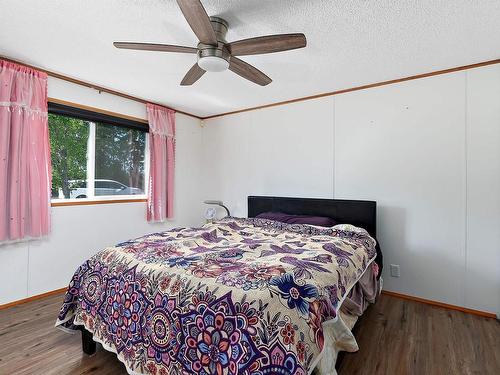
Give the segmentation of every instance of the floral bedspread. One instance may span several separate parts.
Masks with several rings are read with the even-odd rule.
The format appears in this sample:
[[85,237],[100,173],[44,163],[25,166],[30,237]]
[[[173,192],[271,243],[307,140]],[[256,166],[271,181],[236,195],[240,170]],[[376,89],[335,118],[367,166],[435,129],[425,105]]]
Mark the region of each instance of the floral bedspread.
[[375,242],[364,230],[346,224],[322,229],[306,225],[290,225],[262,219],[227,218],[198,228],[182,228],[148,235],[104,249],[79,267],[71,280],[56,325],[71,329],[83,324],[105,348],[115,352],[131,373],[160,374],[256,374],[308,374],[318,361],[324,344],[322,323],[337,317],[337,311],[345,296],[375,258]]

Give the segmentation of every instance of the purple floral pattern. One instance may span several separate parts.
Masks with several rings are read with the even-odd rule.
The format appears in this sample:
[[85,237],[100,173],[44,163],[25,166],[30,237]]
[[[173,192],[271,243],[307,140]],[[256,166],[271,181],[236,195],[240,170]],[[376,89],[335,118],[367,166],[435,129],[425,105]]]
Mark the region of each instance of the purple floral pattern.
[[201,305],[180,317],[182,332],[180,338],[181,346],[179,351],[178,358],[187,371],[203,375],[228,373],[232,374],[245,373],[246,369],[260,356],[248,330],[248,326],[244,320],[239,319],[229,292],[228,294],[206,306]]
[[304,375],[307,373],[300,365],[296,354],[291,351],[287,351],[284,345],[279,340],[275,340],[273,344],[269,349],[265,351],[266,355],[265,361],[262,361],[266,364],[255,374],[260,375],[269,375],[282,374],[293,375]]
[[150,303],[145,296],[140,284],[135,278],[135,268],[132,268],[122,275],[110,278],[107,283],[106,290],[106,297],[100,307],[98,312],[114,339],[114,343],[117,349],[118,353],[124,349],[129,349],[135,344],[142,341],[142,333],[145,325],[146,319],[145,311]]
[[158,292],[154,299],[154,305],[151,311],[150,317],[147,324],[149,344],[147,351],[148,358],[153,358],[156,363],[164,365],[168,367],[172,358],[174,358],[178,344],[177,335],[180,331],[179,323],[176,314],[180,312],[176,308],[176,299]]
[[375,242],[364,230],[346,225],[323,229],[299,224],[286,224],[264,219],[244,219],[229,218],[198,228],[180,228],[144,236],[101,251],[78,268],[71,280],[56,324],[73,329],[82,324],[106,347],[112,349],[131,371],[147,374],[239,374],[246,375],[295,374],[304,375],[308,373],[324,345],[322,322],[337,317],[337,310],[346,295],[375,257]]
[[296,282],[291,274],[284,274],[284,275],[271,279],[269,283],[270,287],[277,287],[279,295],[285,300],[289,309],[297,309],[302,315],[307,316],[309,307],[309,301],[317,298],[319,294],[317,289],[315,286],[304,283],[299,284]]

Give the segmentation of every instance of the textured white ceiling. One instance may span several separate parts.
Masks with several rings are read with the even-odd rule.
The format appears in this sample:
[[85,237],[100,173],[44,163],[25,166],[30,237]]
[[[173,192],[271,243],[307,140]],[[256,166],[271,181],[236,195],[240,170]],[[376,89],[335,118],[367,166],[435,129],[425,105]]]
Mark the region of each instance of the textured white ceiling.
[[208,14],[225,18],[231,27],[226,38],[230,41],[275,33],[304,32],[309,44],[305,49],[243,58],[269,75],[274,80],[269,86],[261,87],[240,78],[230,71],[206,74],[192,87],[179,87],[179,81],[196,60],[195,55],[119,50],[111,46],[114,40],[166,43],[195,46],[197,41],[174,0],[0,0],[0,54],[67,75],[168,105],[200,116],[204,116],[396,78],[493,59],[500,58],[500,0],[351,0],[347,1],[315,0],[202,0]]

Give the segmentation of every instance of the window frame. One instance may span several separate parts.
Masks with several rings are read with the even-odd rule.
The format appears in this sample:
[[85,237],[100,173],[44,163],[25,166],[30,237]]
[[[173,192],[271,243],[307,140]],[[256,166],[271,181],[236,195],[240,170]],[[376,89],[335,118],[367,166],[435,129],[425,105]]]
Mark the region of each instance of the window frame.
[[[95,129],[96,123],[107,125],[121,126],[126,128],[149,132],[149,127],[146,120],[99,109],[68,102],[56,99],[49,98],[48,105],[48,113],[63,116],[76,118],[90,122],[91,129],[89,137],[88,162],[87,173],[94,176],[87,185],[87,189],[93,189],[95,181]],[[146,133],[144,169],[144,189],[145,193],[140,195],[121,195],[95,196],[84,198],[77,198],[51,199],[51,207],[63,206],[104,204],[119,203],[143,202],[147,202],[147,193],[149,186],[149,165],[150,157],[149,138]]]

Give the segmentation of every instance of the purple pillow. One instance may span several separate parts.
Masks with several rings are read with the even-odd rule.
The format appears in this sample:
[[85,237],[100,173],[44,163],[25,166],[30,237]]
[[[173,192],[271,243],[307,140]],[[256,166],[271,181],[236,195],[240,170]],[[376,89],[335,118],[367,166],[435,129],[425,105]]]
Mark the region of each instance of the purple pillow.
[[326,227],[331,227],[337,224],[335,220],[331,218],[327,217],[316,216],[302,215],[297,215],[287,214],[279,212],[267,212],[257,215],[256,218],[267,219],[289,224],[303,224],[319,226]]

